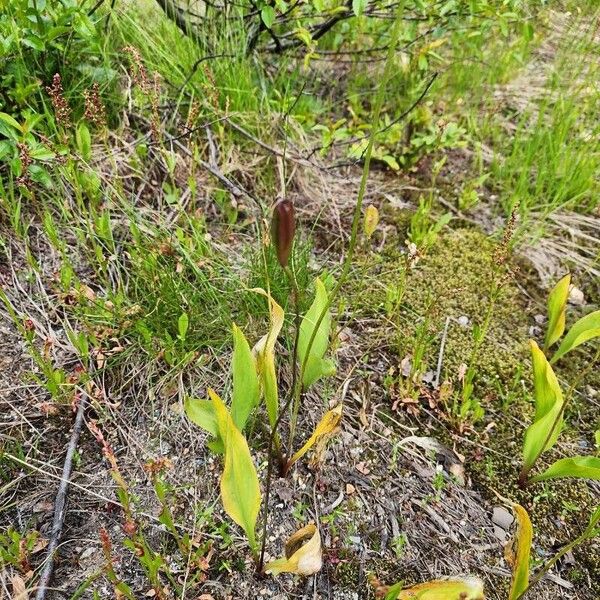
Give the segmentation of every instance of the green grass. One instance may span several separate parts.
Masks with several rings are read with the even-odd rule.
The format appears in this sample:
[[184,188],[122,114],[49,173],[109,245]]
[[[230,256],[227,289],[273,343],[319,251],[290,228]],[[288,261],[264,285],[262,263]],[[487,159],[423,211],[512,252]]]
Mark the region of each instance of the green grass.
[[[597,42],[593,41],[595,14],[575,18],[570,30],[562,37],[559,47],[547,50],[555,53],[542,90],[536,90],[538,71],[531,70],[533,91],[525,78],[522,82],[522,87],[514,92],[526,107],[520,114],[513,115],[494,112],[478,126],[481,139],[492,147],[495,155],[490,168],[491,176],[489,183],[499,197],[499,202],[507,215],[516,207],[524,218],[532,211],[544,215],[556,210],[567,209],[587,213],[593,212],[598,205],[597,173],[600,168],[600,144],[598,140],[599,126],[595,117],[600,99],[600,92],[597,87],[598,66],[585,58],[597,50]],[[516,129],[506,130],[512,120]]]

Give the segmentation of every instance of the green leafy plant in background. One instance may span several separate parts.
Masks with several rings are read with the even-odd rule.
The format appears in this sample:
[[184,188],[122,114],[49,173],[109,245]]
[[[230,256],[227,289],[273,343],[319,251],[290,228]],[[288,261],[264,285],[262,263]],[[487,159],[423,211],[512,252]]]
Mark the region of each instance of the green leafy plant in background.
[[[571,385],[565,398],[552,365],[580,345],[600,336],[600,311],[595,311],[583,317],[573,324],[554,353],[549,360],[544,352],[540,349],[535,341],[530,340],[533,372],[535,411],[533,423],[526,429],[523,447],[523,464],[519,477],[520,485],[552,479],[574,477],[579,478],[600,479],[600,459],[595,456],[579,456],[559,459],[541,473],[532,477],[530,473],[541,455],[551,449],[556,443],[563,427],[565,410],[578,384],[594,366],[598,359],[600,350],[585,370],[583,369],[575,383]],[[548,323],[545,338],[545,350],[548,354],[552,346],[558,342],[564,334],[566,323],[566,309],[571,278],[566,274],[550,292],[548,302]]]
[[[70,123],[70,108],[62,87],[65,80],[71,87],[71,79],[78,78],[76,86],[91,87],[93,82],[107,83],[116,73],[96,63],[97,58],[103,54],[94,16],[85,3],[17,0],[4,3],[0,15],[0,54],[5,64],[0,85],[0,160],[8,165],[8,173],[0,167],[0,175],[6,179],[9,174],[19,187],[22,194],[29,194],[34,183],[49,188],[52,184],[50,169],[56,158],[66,154],[65,137],[57,133]],[[78,93],[76,97],[79,110],[83,105],[84,94]],[[56,100],[62,103],[61,109],[57,110]]]

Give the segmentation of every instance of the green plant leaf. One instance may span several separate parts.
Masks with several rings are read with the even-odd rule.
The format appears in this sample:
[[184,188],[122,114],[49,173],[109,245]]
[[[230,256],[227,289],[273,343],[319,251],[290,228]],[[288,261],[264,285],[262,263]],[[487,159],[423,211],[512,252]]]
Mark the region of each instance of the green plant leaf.
[[271,426],[273,426],[278,416],[278,389],[275,365],[275,344],[284,322],[284,312],[277,302],[275,302],[271,296],[261,288],[255,288],[254,291],[268,298],[270,317],[270,327],[269,331],[255,346],[253,350],[256,357],[256,363],[263,393]]
[[551,360],[551,363],[555,363],[558,360],[565,354],[572,350],[581,344],[600,335],[600,309],[580,318],[569,330]]
[[331,315],[328,309],[319,326],[309,353],[308,346],[318,319],[328,303],[328,296],[325,286],[318,277],[315,281],[315,299],[305,315],[301,323],[298,341],[298,355],[301,366],[306,360],[306,365],[303,375],[303,385],[305,389],[322,377],[333,375],[335,371],[335,362],[323,358],[328,348],[331,323]]
[[189,324],[189,319],[188,314],[184,312],[180,316],[178,320],[178,333],[179,337],[182,341],[185,340],[186,334],[188,330]]
[[214,412],[213,404],[210,400],[206,400],[187,397],[184,402],[184,407],[187,417],[195,424],[199,426],[215,437],[206,444],[212,451],[218,454],[222,454],[224,450],[223,442],[220,436]]
[[209,433],[216,437],[219,435],[218,427],[214,411],[213,404],[210,400],[199,399],[191,397],[186,397],[184,403],[184,407],[186,415],[192,422],[205,430]]
[[256,361],[246,338],[241,330],[234,323],[233,328],[234,347],[232,361],[233,385],[231,412],[235,425],[242,431],[252,410],[257,406],[260,398],[259,382]]
[[353,11],[356,16],[361,16],[364,12],[368,4],[368,0],[352,0],[352,7]]
[[[398,590],[397,584],[391,587],[385,600],[484,600],[483,582],[479,579],[475,577],[466,577],[464,578],[452,578],[432,581],[419,584],[403,590]],[[392,595],[392,591],[397,591],[396,595]]]
[[579,478],[596,480],[600,480],[600,458],[591,456],[576,456],[574,457],[561,459],[555,462],[545,471],[541,474],[531,478],[532,483],[550,479],[565,478]]
[[276,17],[275,11],[273,7],[266,5],[261,8],[261,17],[262,21],[267,28],[271,29]]
[[82,12],[78,12],[74,17],[73,22],[73,27],[80,36],[85,39],[90,39],[94,37],[96,33],[96,29],[93,21],[86,14]]
[[396,600],[402,590],[403,582],[401,581],[388,587],[384,600]]
[[89,129],[85,123],[81,122],[78,126],[76,130],[76,142],[78,151],[80,152],[83,159],[87,162],[89,162],[91,158],[91,137]]
[[6,113],[2,112],[0,112],[0,121],[1,121],[22,132],[22,128],[20,124],[10,115]]
[[245,438],[235,425],[226,407],[220,398],[213,390],[209,388],[208,392],[212,402],[220,436],[223,441],[225,450],[224,467],[220,485],[221,495],[223,506],[228,515],[245,531],[253,552],[257,547],[255,532],[256,521],[260,510],[261,498],[258,476],[250,454],[249,448]]
[[547,306],[548,318],[548,323],[545,340],[544,347],[546,349],[550,348],[554,343],[558,341],[563,334],[565,329],[566,317],[566,306],[569,294],[569,288],[571,281],[571,275],[567,274],[556,284],[549,294]]
[[313,447],[315,443],[326,436],[330,436],[337,428],[341,419],[342,411],[342,406],[341,404],[331,410],[327,411],[315,428],[312,434],[305,444],[291,457],[288,464],[288,468],[303,456]]
[[314,523],[310,523],[293,534],[287,541],[285,545],[285,558],[278,559],[268,563],[265,567],[265,572],[269,574],[276,575],[285,572],[308,576],[318,572],[322,566],[322,553],[320,533],[318,529]]
[[600,535],[600,531],[594,531],[596,527],[600,522],[600,505],[594,509],[594,510],[590,518],[586,531],[590,533],[590,537]]
[[512,547],[507,550],[507,555],[513,567],[513,572],[511,585],[508,600],[517,600],[527,588],[529,584],[530,557],[533,534],[532,525],[527,511],[520,504],[513,504],[512,507],[516,517],[517,523],[517,528],[512,543]]
[[562,409],[564,402],[562,392],[555,374],[544,354],[534,340],[530,340],[532,355],[534,382],[534,392],[536,409],[533,423],[527,430],[525,434],[523,454],[525,468],[529,469],[541,454],[549,449],[556,443],[563,424]]
[[30,153],[31,158],[40,161],[48,161],[53,159],[56,155],[54,152],[42,145],[38,145],[38,146],[31,150]]

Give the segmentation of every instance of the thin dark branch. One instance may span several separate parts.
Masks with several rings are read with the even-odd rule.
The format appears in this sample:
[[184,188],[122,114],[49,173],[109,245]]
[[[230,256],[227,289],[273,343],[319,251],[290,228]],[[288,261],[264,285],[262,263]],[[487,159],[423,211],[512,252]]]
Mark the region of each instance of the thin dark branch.
[[56,552],[60,541],[66,512],[66,504],[73,462],[74,453],[78,443],[84,419],[85,409],[87,402],[87,395],[81,395],[70,440],[68,446],[59,487],[57,493],[54,506],[54,515],[52,529],[46,553],[46,561],[37,586],[36,600],[44,600],[53,572]]
[[198,37],[197,33],[189,26],[189,22],[184,13],[172,0],[156,0],[157,3],[161,8],[167,17],[172,20],[185,35],[197,41]]
[[191,80],[198,68],[203,62],[214,59],[221,58],[233,58],[236,56],[232,54],[216,54],[212,55],[208,55],[201,57],[195,61],[191,68],[190,72],[184,81],[178,89],[176,95],[178,96]]
[[393,120],[385,127],[378,132],[378,134],[384,132],[390,128],[395,124],[401,121],[409,115],[422,101],[438,76],[439,72],[435,72],[432,76],[419,96],[411,105],[408,109],[403,112],[400,116]]

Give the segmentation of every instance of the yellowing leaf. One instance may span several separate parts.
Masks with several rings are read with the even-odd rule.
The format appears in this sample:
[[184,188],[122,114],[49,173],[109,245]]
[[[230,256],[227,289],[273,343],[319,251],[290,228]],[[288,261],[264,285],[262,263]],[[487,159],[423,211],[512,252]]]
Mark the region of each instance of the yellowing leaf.
[[552,464],[546,471],[541,474],[531,478],[532,483],[550,479],[565,478],[580,478],[596,480],[600,480],[600,458],[591,456],[576,456],[574,457],[561,459]]
[[447,42],[447,38],[439,38],[425,45],[420,49],[419,54],[420,56],[424,56],[428,53],[438,48]]
[[252,549],[256,550],[255,524],[260,510],[261,497],[258,476],[252,460],[246,439],[236,427],[226,407],[220,398],[213,390],[209,388],[208,392],[212,402],[220,436],[223,441],[225,454],[224,461],[224,468],[221,478],[220,486],[221,496],[224,508],[228,515],[245,531]]
[[270,327],[269,331],[255,346],[253,350],[256,357],[258,371],[265,400],[270,423],[273,427],[278,415],[278,390],[275,363],[275,344],[284,322],[284,312],[280,305],[266,292],[260,288],[255,288],[254,291],[268,298],[270,317]]
[[315,299],[302,320],[298,341],[298,355],[301,365],[305,365],[302,380],[304,390],[322,377],[333,375],[335,371],[335,365],[332,361],[323,358],[328,348],[331,323],[331,314],[327,309],[314,336],[313,342],[309,350],[309,345],[319,318],[328,305],[328,296],[325,286],[318,277],[315,281]]
[[307,576],[318,572],[322,566],[322,557],[321,540],[318,528],[314,523],[310,523],[293,534],[287,541],[285,545],[285,557],[268,563],[265,567],[265,573],[276,575],[285,572]]
[[291,458],[288,464],[288,468],[308,452],[315,443],[322,438],[329,435],[335,431],[338,426],[341,419],[342,411],[342,406],[341,404],[336,407],[325,414],[317,425],[309,439],[306,442]]
[[400,600],[484,600],[483,582],[479,579],[474,577],[466,577],[464,578],[458,578],[439,580],[423,583],[401,591],[394,597]]
[[562,335],[565,329],[566,315],[566,306],[569,295],[569,288],[571,281],[571,276],[567,273],[555,286],[551,291],[548,298],[547,308],[548,312],[548,323],[544,346],[546,350],[553,345]]
[[544,354],[539,348],[534,340],[530,340],[531,347],[534,379],[534,391],[536,410],[533,424],[526,430],[524,444],[524,465],[526,469],[530,468],[540,455],[554,445],[561,431],[563,420],[562,416],[563,400],[562,392],[555,374]]
[[367,238],[371,237],[376,229],[379,222],[379,213],[377,208],[373,205],[368,205],[365,212],[364,223],[364,231]]
[[242,431],[251,412],[258,404],[260,396],[256,360],[242,331],[234,323],[233,328],[234,347],[232,361],[233,389],[231,407],[232,418],[238,429]]
[[531,522],[528,513],[523,507],[518,504],[513,504],[512,507],[517,520],[517,528],[512,543],[512,547],[510,553],[513,571],[512,581],[510,590],[508,600],[517,600],[527,588],[529,584],[530,555],[533,536],[533,531]]
[[555,362],[568,352],[585,342],[596,337],[600,336],[600,309],[581,318],[571,327],[561,343],[558,349],[551,359],[551,363]]

